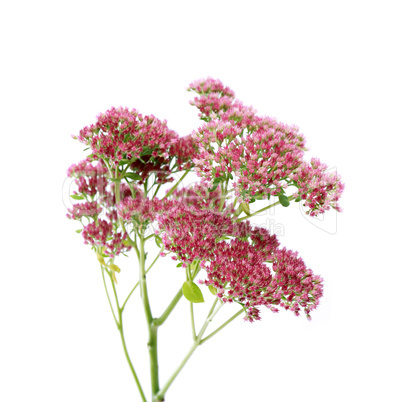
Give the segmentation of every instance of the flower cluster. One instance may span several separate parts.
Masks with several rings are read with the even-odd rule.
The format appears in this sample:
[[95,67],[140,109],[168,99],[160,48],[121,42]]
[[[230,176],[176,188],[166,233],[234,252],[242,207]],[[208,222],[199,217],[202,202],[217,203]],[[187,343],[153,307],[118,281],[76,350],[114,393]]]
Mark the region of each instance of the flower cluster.
[[[325,211],[331,207],[339,210],[338,201],[344,186],[342,185],[338,176],[326,176],[323,172],[326,168],[322,165],[309,171],[308,165],[303,159],[305,148],[305,139],[296,126],[289,126],[267,116],[263,117],[257,116],[252,108],[243,105],[240,101],[235,99],[233,92],[219,81],[209,79],[197,81],[191,84],[189,89],[199,94],[192,103],[201,111],[200,118],[207,121],[192,134],[199,145],[199,154],[194,160],[196,173],[201,177],[204,184],[209,187],[215,182],[227,182],[232,179],[236,197],[241,202],[248,202],[254,198],[263,199],[283,194],[290,185],[296,188],[295,196],[309,200],[305,205],[310,208],[312,216]],[[214,102],[214,97],[220,100],[227,98],[221,105]],[[321,187],[321,193],[316,191]]]
[[169,153],[169,157],[176,157],[176,167],[178,171],[188,170],[194,166],[193,159],[197,155],[198,151],[198,145],[194,137],[190,134],[182,137],[179,137],[177,141],[170,146]]
[[339,174],[332,172],[327,172],[327,166],[319,161],[319,159],[313,158],[310,163],[304,163],[294,172],[296,173],[290,175],[291,179],[296,181],[298,191],[293,195],[296,197],[301,197],[304,201],[304,206],[308,208],[307,214],[311,216],[315,216],[328,210],[331,208],[341,211],[341,207],[338,205],[338,201],[341,196],[344,189],[344,184],[341,183]]
[[97,194],[104,195],[105,193],[105,189],[108,184],[107,176],[108,172],[105,166],[101,162],[94,165],[86,159],[77,164],[73,164],[68,168],[67,173],[68,177],[75,177],[75,183],[78,188],[78,192],[75,192],[75,196],[78,193],[83,194],[89,196],[93,199]]
[[259,307],[264,306],[277,313],[277,305],[292,311],[297,315],[302,307],[308,318],[311,311],[318,305],[322,292],[321,277],[313,275],[296,253],[278,248],[279,241],[264,228],[253,227],[247,222],[237,223],[224,214],[198,209],[192,205],[178,204],[158,217],[159,225],[158,233],[162,233],[162,240],[166,250],[175,254],[172,258],[182,262],[184,267],[196,260],[200,261],[200,266],[207,271],[207,278],[203,283],[213,286],[217,291],[217,296],[224,302],[236,302],[245,307],[246,319],[251,321],[260,319]]
[[65,215],[70,219],[72,219],[76,220],[80,219],[84,216],[89,217],[93,217],[97,216],[101,213],[102,209],[95,200],[92,202],[78,203],[73,205],[72,209],[68,209],[69,214]]
[[135,198],[127,197],[117,205],[118,216],[126,222],[128,223],[132,222],[135,226],[141,230],[145,227],[156,219],[156,215],[170,208],[174,205],[174,201],[166,199],[161,200],[156,197],[152,199],[144,198],[141,195]]
[[85,226],[82,232],[85,244],[90,244],[98,250],[101,250],[103,254],[113,258],[121,253],[131,250],[131,246],[126,243],[128,234],[115,231],[113,223],[98,218],[98,220],[90,223]]
[[[68,177],[74,177],[77,189],[71,197],[80,200],[86,200],[82,202],[75,203],[72,208],[68,208],[68,213],[66,216],[70,219],[79,220],[84,226],[81,231],[85,244],[91,244],[97,251],[100,250],[103,254],[113,258],[115,256],[123,252],[129,251],[132,247],[124,243],[128,236],[120,230],[118,220],[116,207],[115,186],[108,178],[108,171],[101,162],[94,164],[85,159],[77,164],[73,164],[67,171]],[[119,184],[120,198],[122,200],[132,196],[132,188],[136,196],[142,195],[142,190],[135,185],[130,187],[124,183]],[[86,225],[83,221],[83,216],[89,221]]]
[[67,170],[67,177],[79,177],[83,176],[88,177],[93,177],[107,175],[108,172],[106,167],[101,163],[96,164],[95,166],[86,159],[81,161],[77,164],[72,164]]
[[246,236],[248,223],[244,222],[237,223],[233,221],[227,213],[217,212],[213,210],[200,209],[192,205],[186,205],[185,203],[177,202],[174,206],[156,217],[160,226],[156,233],[161,235],[165,249],[176,254],[177,258],[185,264],[191,264],[195,259],[200,260],[207,259],[217,250],[218,246],[217,241],[223,236],[233,235],[239,238]]
[[167,151],[170,146],[177,141],[178,135],[173,131],[168,129],[166,120],[162,122],[152,115],[148,116],[142,116],[137,110],[119,107],[120,108],[113,108],[99,115],[95,124],[86,127],[82,129],[76,138],[85,144],[91,147],[94,159],[101,159],[106,161],[112,165],[118,165],[122,159],[133,160],[137,159],[144,154],[148,155],[169,157]]
[[[172,198],[188,206],[191,205],[200,210],[206,209],[207,210],[219,210],[221,206],[221,203],[223,200],[220,186],[217,186],[215,190],[211,191],[206,187],[199,183],[195,183],[190,187],[184,187],[172,193]],[[231,214],[235,212],[235,210],[231,204],[224,202],[222,207],[222,211]]]
[[205,283],[213,286],[219,291],[218,296],[225,302],[237,302],[246,308],[246,320],[250,321],[259,320],[259,306],[265,306],[274,312],[278,312],[278,306],[291,311],[298,317],[302,308],[308,319],[311,319],[310,312],[316,308],[323,293],[322,277],[313,274],[311,270],[306,267],[302,259],[298,257],[297,253],[284,249],[274,249],[272,260],[272,272],[256,248],[246,242],[240,241],[233,241],[229,244],[223,243],[209,266],[205,268],[208,274],[208,278]]
[[223,241],[218,244],[217,251],[210,260],[209,267],[202,263],[202,267],[206,269],[208,277],[204,284],[214,286],[218,291],[217,296],[221,298],[223,302],[237,302],[246,308],[246,317],[250,322],[259,318],[259,313],[258,306],[263,305],[269,307],[274,302],[273,298],[263,294],[268,285],[271,281],[271,272],[265,262],[262,252],[247,241],[234,239],[229,243]]
[[279,305],[287,310],[293,311],[298,317],[300,309],[302,307],[310,320],[310,312],[318,306],[319,300],[323,294],[323,279],[319,276],[313,274],[312,270],[308,269],[302,259],[298,257],[297,253],[284,248],[276,251],[274,256],[273,269],[275,273],[268,287],[275,295]]

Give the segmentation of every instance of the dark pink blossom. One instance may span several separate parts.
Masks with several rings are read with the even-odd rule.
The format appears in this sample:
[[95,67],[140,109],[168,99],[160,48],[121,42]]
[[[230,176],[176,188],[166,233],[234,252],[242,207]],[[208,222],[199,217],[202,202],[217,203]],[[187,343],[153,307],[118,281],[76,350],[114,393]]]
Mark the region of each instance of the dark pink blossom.
[[[223,242],[219,243],[217,250],[213,255],[208,266],[203,265],[209,275],[205,284],[214,286],[218,291],[218,296],[225,302],[236,302],[245,307],[247,320],[251,321],[260,319],[259,307],[264,306],[274,312],[278,312],[278,306],[294,312],[297,317],[302,309],[310,320],[310,312],[316,308],[323,293],[322,278],[313,274],[311,270],[307,269],[302,259],[295,253],[284,248],[282,250],[274,248],[266,258],[258,247],[251,245],[247,242],[239,240],[234,240],[229,243]],[[272,260],[272,271],[271,264],[266,262],[270,259]]]
[[197,156],[198,150],[198,145],[194,137],[190,134],[186,136],[179,137],[177,141],[170,147],[169,154],[170,157],[176,157],[176,161],[175,165],[179,172],[180,171],[189,169],[194,166],[193,159]]
[[310,320],[310,312],[314,310],[319,304],[319,300],[323,294],[323,280],[319,275],[314,275],[311,269],[308,269],[302,259],[298,257],[297,253],[284,248],[281,250],[277,250],[274,257],[273,270],[275,273],[269,286],[267,291],[272,292],[279,305],[287,310],[291,310],[298,316],[302,308]]
[[248,222],[242,222],[238,223],[232,220],[228,213],[196,208],[194,205],[187,205],[177,201],[175,205],[157,216],[159,227],[157,233],[161,235],[166,250],[175,254],[179,260],[185,263],[192,263],[195,259],[202,260],[207,260],[212,253],[216,252],[218,240],[223,236],[234,236],[239,238],[247,236]]

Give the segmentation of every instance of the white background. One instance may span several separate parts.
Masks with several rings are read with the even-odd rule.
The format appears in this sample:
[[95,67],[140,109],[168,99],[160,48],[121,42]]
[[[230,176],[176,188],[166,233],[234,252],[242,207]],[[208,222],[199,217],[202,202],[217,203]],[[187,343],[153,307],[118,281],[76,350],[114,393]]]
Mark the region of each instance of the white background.
[[[197,351],[166,395],[169,402],[230,401],[398,401],[397,378],[397,314],[396,301],[397,273],[396,162],[398,66],[396,55],[398,31],[393,1],[238,1],[38,1],[3,3],[0,14],[1,60],[1,202],[2,222],[0,298],[0,400],[5,401],[140,401],[104,294],[99,267],[91,251],[76,232],[77,223],[67,220],[62,190],[68,166],[84,158],[83,145],[70,138],[111,106],[126,106],[168,120],[168,126],[185,136],[198,126],[197,110],[188,104],[187,85],[195,79],[211,76],[230,86],[244,103],[283,122],[298,125],[308,141],[308,157],[316,156],[340,173],[346,186],[341,202],[344,212],[337,215],[337,228],[332,235],[324,222],[304,219],[298,205],[276,210],[272,219],[285,230],[280,243],[299,252],[306,264],[325,279],[325,294],[311,322],[284,311],[276,315],[264,309],[261,322],[250,324],[240,318]],[[191,344],[187,303],[182,302],[160,333],[161,384]],[[128,345],[145,388],[149,388],[143,317],[137,293],[126,312]],[[149,276],[154,313],[160,314],[164,305],[176,291],[183,274],[164,258]],[[137,273],[133,262],[121,260],[120,291],[133,285]]]

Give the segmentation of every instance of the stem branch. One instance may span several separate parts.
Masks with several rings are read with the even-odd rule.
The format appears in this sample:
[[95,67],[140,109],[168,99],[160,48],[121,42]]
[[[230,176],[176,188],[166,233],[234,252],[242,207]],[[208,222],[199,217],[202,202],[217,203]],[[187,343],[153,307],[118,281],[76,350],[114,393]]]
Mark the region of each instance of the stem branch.
[[215,309],[216,305],[219,300],[220,299],[216,298],[215,302],[214,302],[204,323],[196,339],[186,355],[177,368],[160,391],[158,393],[154,402],[162,401],[164,400],[164,396],[168,389],[171,385],[177,376],[185,365],[196,349],[200,344],[200,342],[208,326],[218,311],[223,305],[222,302],[216,310]]

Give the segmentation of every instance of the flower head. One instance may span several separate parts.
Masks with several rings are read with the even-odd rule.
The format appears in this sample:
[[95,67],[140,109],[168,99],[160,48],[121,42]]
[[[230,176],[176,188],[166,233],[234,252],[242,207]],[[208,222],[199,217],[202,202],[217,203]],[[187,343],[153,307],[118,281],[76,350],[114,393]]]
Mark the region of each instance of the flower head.
[[166,250],[174,253],[177,259],[185,263],[192,263],[195,259],[200,260],[207,260],[217,248],[217,242],[223,236],[233,235],[239,237],[237,238],[246,236],[246,230],[248,223],[244,222],[237,223],[231,219],[228,213],[198,208],[193,204],[189,205],[176,201],[175,205],[157,216],[159,227],[158,233],[162,233],[162,239]]
[[85,226],[82,232],[85,244],[90,244],[98,249],[102,249],[102,252],[106,255],[113,258],[123,252],[131,250],[131,246],[126,244],[127,237],[126,233],[122,234],[121,232],[115,232],[112,223],[102,219],[98,219],[98,220],[90,223]]
[[290,177],[297,182],[297,191],[294,196],[300,197],[304,202],[304,206],[308,208],[307,213],[311,216],[316,216],[323,213],[331,208],[335,209],[340,212],[341,208],[338,203],[344,189],[344,185],[341,181],[340,176],[334,172],[327,172],[327,166],[319,161],[319,159],[313,158],[310,163],[303,163]]
[[[325,172],[326,166],[320,163],[318,159],[313,158],[310,164],[304,161],[305,139],[296,126],[290,126],[267,116],[257,116],[254,110],[235,98],[233,92],[225,88],[220,81],[208,78],[207,80],[199,80],[190,85],[190,89],[201,95],[192,102],[201,112],[201,119],[206,122],[192,134],[199,145],[199,153],[194,160],[196,172],[206,186],[211,187],[214,182],[227,182],[232,179],[235,195],[240,202],[248,202],[257,199],[285,194],[286,188],[295,187],[293,197],[304,199],[309,215],[314,216],[324,212],[332,207],[339,211],[338,201],[344,188],[338,175]],[[223,98],[229,101],[221,102]],[[217,102],[213,101],[216,96]]]
[[[192,205],[193,206],[200,210],[219,210],[222,200],[221,189],[219,185],[214,191],[210,191],[207,187],[200,183],[195,183],[189,187],[184,187],[180,189],[173,192],[171,196],[174,199],[188,206]],[[232,205],[224,202],[222,210],[227,213],[231,214],[235,212],[235,210]]]
[[150,199],[140,196],[136,198],[127,197],[117,205],[118,216],[126,222],[128,223],[132,222],[137,227],[141,229],[155,220],[157,215],[170,208],[174,205],[174,201],[166,199],[161,200],[156,197]]
[[173,131],[168,129],[166,120],[162,122],[152,115],[148,116],[142,116],[137,110],[119,107],[120,108],[112,108],[98,116],[96,123],[82,129],[76,138],[85,144],[91,147],[94,159],[102,159],[109,162],[112,165],[118,165],[122,159],[133,160],[140,158],[141,156],[154,154],[167,157],[167,151],[170,146],[177,141],[178,135]]

